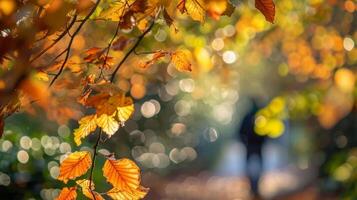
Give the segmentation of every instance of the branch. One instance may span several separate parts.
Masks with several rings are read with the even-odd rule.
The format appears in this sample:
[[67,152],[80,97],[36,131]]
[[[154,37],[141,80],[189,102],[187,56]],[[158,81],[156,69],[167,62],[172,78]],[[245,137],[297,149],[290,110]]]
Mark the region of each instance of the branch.
[[74,40],[74,39],[81,29],[82,27],[94,12],[99,4],[100,2],[100,0],[97,0],[96,4],[94,6],[88,14],[79,25],[77,29],[75,31],[71,37],[71,38],[65,51],[67,51],[65,58],[60,68],[60,69],[56,75],[52,80],[49,86],[50,87],[51,87],[60,75],[62,72],[68,60],[71,49],[72,44]]
[[91,167],[90,171],[90,175],[89,179],[90,183],[89,184],[89,188],[91,192],[91,193],[93,196],[94,200],[96,200],[95,194],[94,193],[92,189],[93,177],[93,173],[95,165],[96,158],[97,154],[97,150],[100,140],[102,132],[102,130],[101,128],[97,138],[95,145],[93,147],[93,154]]
[[153,27],[155,23],[155,21],[153,21],[149,27],[148,28],[148,29],[143,32],[138,38],[138,39],[131,49],[126,53],[124,57],[117,66],[113,72],[109,81],[113,83],[116,75],[119,69],[124,63],[128,58],[135,50],[139,45],[142,40],[146,35],[146,34],[150,32],[150,31]]
[[68,26],[66,28],[58,37],[58,38],[55,39],[51,45],[44,49],[38,54],[33,58],[30,60],[30,64],[31,63],[40,57],[59,42],[69,31],[72,27],[76,21],[77,17],[77,15],[74,15],[73,19],[72,20]]
[[110,49],[119,31],[120,25],[120,21],[119,21],[116,28],[115,32],[108,45],[106,49],[106,53],[103,64],[102,63],[102,67],[100,73],[99,78],[102,76],[104,67],[105,67],[109,53],[110,53]]

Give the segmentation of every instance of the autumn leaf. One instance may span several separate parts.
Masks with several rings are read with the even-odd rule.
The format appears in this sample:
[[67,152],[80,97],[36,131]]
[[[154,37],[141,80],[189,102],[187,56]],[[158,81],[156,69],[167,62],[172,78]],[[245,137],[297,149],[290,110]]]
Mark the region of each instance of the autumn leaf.
[[85,62],[90,63],[94,62],[97,59],[104,53],[104,50],[100,48],[96,47],[93,47],[85,51],[86,56],[87,55],[84,59]]
[[145,69],[146,68],[147,68],[157,62],[158,62],[159,59],[167,55],[167,52],[159,51],[157,52],[156,52],[153,54],[151,59],[140,65],[140,67]]
[[131,97],[124,97],[126,96],[122,97],[121,101],[118,107],[117,108],[117,116],[119,120],[122,124],[130,118],[134,111],[134,106],[133,101]]
[[49,80],[48,74],[42,71],[37,71],[39,72],[35,73],[34,78],[39,80],[41,81],[48,82]]
[[[82,179],[82,180],[75,181],[82,189],[83,194],[87,197],[92,200],[104,200],[104,199],[98,192],[94,191],[95,187],[93,181],[90,185],[90,181],[86,179]],[[93,196],[94,193],[94,198]]]
[[140,170],[138,166],[132,161],[128,159],[121,159],[117,160],[110,158],[108,158],[105,163],[103,167],[103,175],[107,180],[110,183],[116,188],[119,190],[130,191],[135,190],[139,187],[140,183]]
[[123,51],[127,45],[131,42],[131,40],[124,36],[120,36],[120,37],[116,39],[113,43],[112,48],[116,51]]
[[274,0],[255,0],[255,7],[262,12],[268,22],[274,23],[275,13],[275,5],[273,1]]
[[116,132],[119,128],[119,123],[114,119],[114,115],[117,113],[115,113],[112,115],[103,114],[98,118],[97,118],[96,122],[98,126],[102,128],[102,129],[109,137],[116,133]]
[[79,146],[81,143],[81,139],[86,137],[87,136],[96,129],[97,126],[96,121],[97,115],[90,115],[82,118],[79,122],[80,125],[79,128],[75,129],[74,132],[74,139],[75,143]]
[[137,189],[129,191],[125,190],[121,190],[117,188],[113,188],[106,193],[109,196],[114,200],[136,200],[143,199],[147,194],[149,189],[141,186],[140,185]]
[[96,113],[100,116],[104,114],[108,115],[112,115],[116,112],[116,108],[117,108],[116,104],[112,102],[110,102],[111,96],[106,102],[99,104],[96,106]]
[[76,187],[69,187],[71,188],[66,187],[62,189],[59,195],[56,199],[57,200],[75,200],[77,196],[76,189]]
[[179,50],[177,51],[172,53],[171,57],[171,61],[175,66],[177,70],[182,72],[186,71],[190,72],[192,71],[191,64],[188,59],[189,55],[189,53],[185,50]]
[[185,3],[185,7],[188,13],[192,19],[198,21],[202,23],[204,22],[206,12],[205,3],[203,0],[186,0]]
[[187,12],[185,5],[186,1],[187,0],[179,0],[177,7],[177,9],[182,13],[180,14],[185,14],[183,13]]
[[93,107],[96,108],[97,106],[102,104],[106,102],[110,96],[110,94],[106,93],[99,93],[99,94],[92,96],[88,97],[87,102],[86,100],[85,105],[89,107]]
[[78,151],[71,154],[65,159],[63,161],[60,166],[60,173],[58,177],[58,180],[60,180],[67,184],[68,180],[76,178],[86,173],[89,168],[90,168],[92,161],[90,156],[90,152],[86,151]]
[[206,1],[206,6],[207,14],[212,18],[216,20],[219,20],[220,16],[225,12],[229,3],[228,4],[227,0],[211,0],[207,2]]

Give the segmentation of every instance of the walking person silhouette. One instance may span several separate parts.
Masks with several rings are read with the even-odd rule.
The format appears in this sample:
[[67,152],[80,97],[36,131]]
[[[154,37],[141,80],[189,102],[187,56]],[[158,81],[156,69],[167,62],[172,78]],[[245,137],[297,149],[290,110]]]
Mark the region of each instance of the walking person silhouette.
[[[262,165],[263,161],[262,154],[262,148],[266,140],[266,136],[261,136],[256,133],[254,129],[255,123],[255,116],[259,109],[260,108],[256,99],[251,99],[252,106],[250,110],[243,119],[242,124],[239,130],[238,136],[240,140],[244,145],[246,149],[246,171],[251,185],[251,189],[254,195],[259,196],[258,189],[259,180],[262,173]],[[253,170],[248,167],[253,157],[257,157],[258,170]]]

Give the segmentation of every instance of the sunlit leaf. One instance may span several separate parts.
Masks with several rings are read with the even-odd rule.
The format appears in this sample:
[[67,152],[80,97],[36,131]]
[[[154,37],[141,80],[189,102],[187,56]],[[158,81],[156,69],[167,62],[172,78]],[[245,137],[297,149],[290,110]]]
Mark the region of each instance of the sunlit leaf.
[[93,182],[91,183],[90,184],[90,180],[84,179],[76,181],[76,182],[82,189],[83,194],[87,197],[92,200],[104,200],[104,199],[98,192],[94,191],[95,187]]
[[74,132],[74,139],[75,143],[79,146],[81,143],[81,139],[86,137],[87,136],[96,129],[97,126],[96,121],[97,115],[90,115],[82,118],[79,122],[80,125],[79,128],[75,129]]
[[171,61],[175,66],[178,71],[188,71],[188,72],[192,71],[191,64],[188,59],[189,56],[187,51],[183,50],[179,50],[173,53],[172,53],[171,57]]
[[119,104],[117,108],[117,116],[120,122],[123,123],[129,119],[133,113],[134,111],[134,106],[133,101],[131,97],[127,97],[123,96],[121,99]]
[[119,190],[130,191],[135,190],[139,187],[140,183],[140,170],[138,166],[132,161],[128,159],[121,159],[117,160],[109,158],[108,158],[105,163],[103,167],[103,175],[107,180],[110,183],[116,188]]
[[56,199],[57,200],[75,200],[77,196],[76,187],[66,187],[62,189],[59,195]]
[[63,161],[60,166],[60,173],[58,177],[58,180],[60,180],[67,184],[68,180],[76,178],[86,173],[89,168],[90,168],[92,161],[92,160],[90,156],[90,152],[86,151],[78,151],[71,154],[65,159]]
[[267,21],[271,22],[272,23],[274,22],[275,14],[275,5],[273,1],[274,0],[255,0],[255,7],[263,13]]
[[114,119],[114,115],[117,113],[115,113],[112,115],[103,114],[99,117],[98,117],[96,122],[98,126],[102,128],[102,129],[109,137],[116,133],[116,132],[119,128],[119,123]]
[[191,17],[193,19],[201,22],[202,24],[204,21],[206,12],[205,3],[203,0],[186,0],[185,3],[185,7],[187,11],[187,12]]
[[130,191],[126,190],[121,190],[117,188],[113,188],[107,192],[107,195],[111,197],[114,200],[136,200],[143,199],[147,194],[149,189],[139,186],[139,188]]

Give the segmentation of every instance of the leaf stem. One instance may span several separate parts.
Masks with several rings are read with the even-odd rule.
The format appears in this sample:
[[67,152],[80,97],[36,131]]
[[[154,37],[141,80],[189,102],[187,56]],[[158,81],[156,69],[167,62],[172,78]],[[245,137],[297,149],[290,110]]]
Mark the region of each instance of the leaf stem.
[[98,6],[101,0],[97,0],[96,4],[94,6],[88,14],[79,25],[78,27],[72,35],[71,37],[70,35],[70,40],[66,49],[65,48],[66,55],[64,60],[60,68],[60,69],[52,80],[49,86],[50,87],[51,87],[60,75],[62,72],[68,60],[70,53],[72,44],[76,36],[82,28],[82,27],[94,12]]
[[102,129],[100,129],[96,142],[93,147],[93,154],[91,167],[90,171],[89,182],[90,180],[89,185],[89,190],[90,190],[92,195],[93,195],[94,200],[96,200],[96,198],[93,190],[92,189],[93,179],[93,175],[95,164],[97,154],[97,150],[100,140],[102,132]]
[[110,82],[113,83],[116,75],[119,69],[124,63],[128,58],[135,50],[139,45],[142,40],[150,31],[153,27],[155,23],[155,19],[151,24],[138,38],[136,42],[132,47],[125,55],[124,57],[117,66],[113,72],[110,79]]

